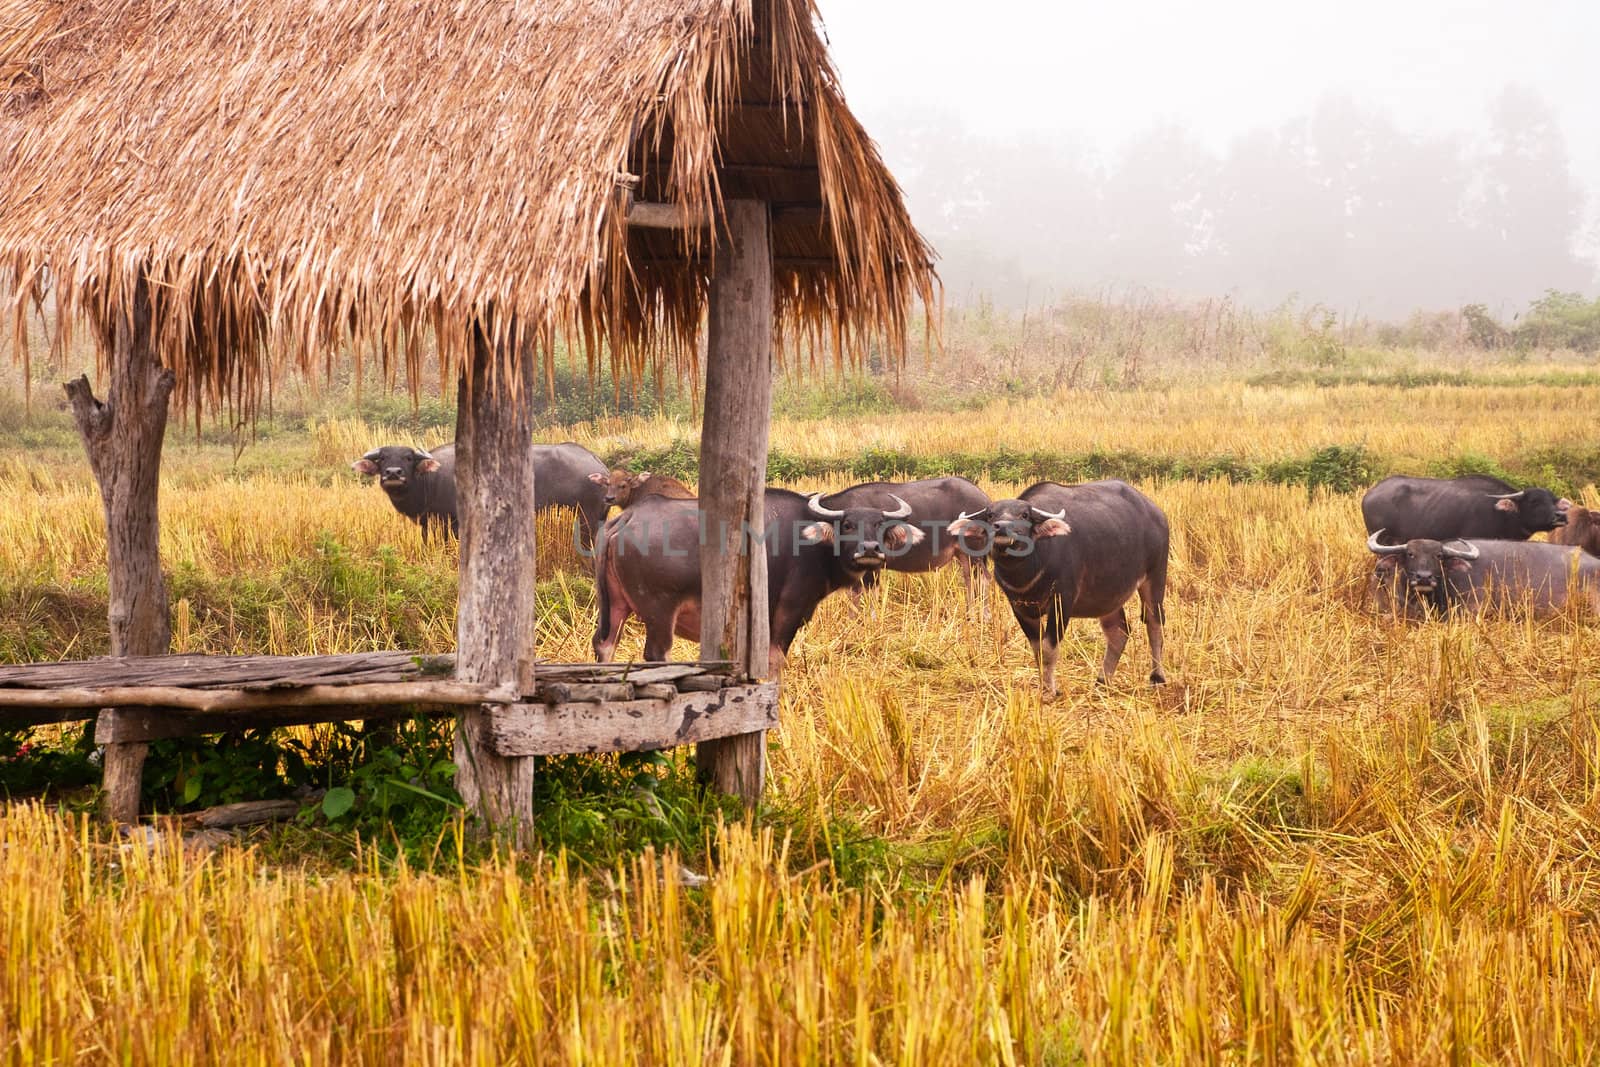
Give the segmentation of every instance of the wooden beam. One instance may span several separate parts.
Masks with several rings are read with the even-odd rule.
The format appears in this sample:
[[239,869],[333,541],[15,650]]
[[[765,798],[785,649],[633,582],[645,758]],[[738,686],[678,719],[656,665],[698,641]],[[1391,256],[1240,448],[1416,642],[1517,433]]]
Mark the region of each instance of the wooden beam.
[[[537,392],[536,359],[532,350],[509,351],[480,325],[474,328],[472,356],[463,363],[458,395],[456,476],[459,526],[459,573],[456,681],[532,693],[535,685],[536,576],[534,530],[533,398]],[[534,766],[529,759],[504,757],[494,749],[490,732],[491,705],[477,705],[458,715],[455,741],[456,783],[466,805],[491,830],[508,831],[516,845],[530,844]]]
[[316,685],[280,690],[209,690],[172,686],[125,686],[33,690],[0,688],[0,709],[85,709],[118,706],[166,707],[195,712],[216,712],[284,707],[305,707],[380,704],[428,703],[458,705],[511,704],[521,697],[514,686],[495,687],[446,681],[425,681],[344,685]]
[[[737,676],[757,680],[769,674],[767,559],[764,538],[764,499],[773,361],[773,278],[770,221],[767,203],[732,199],[724,204],[726,229],[721,235],[709,294],[707,372],[700,460],[699,501],[705,513],[707,535],[701,541],[701,659],[731,659]],[[765,757],[765,732],[755,731],[700,743],[696,758],[700,775],[712,786],[754,805],[762,792]]]
[[270,729],[335,722],[386,722],[401,718],[454,715],[460,712],[460,704],[386,704],[358,706],[313,706],[240,710],[217,713],[203,713],[171,708],[124,708],[114,720],[102,719],[96,723],[95,740],[97,744],[138,743],[169,738],[200,736],[245,730]]
[[515,705],[497,710],[490,721],[495,747],[504,756],[539,756],[565,753],[648,751],[739,736],[764,737],[763,732],[777,725],[778,690],[774,682],[725,688],[713,693],[685,693],[668,700],[637,700],[601,704],[579,703]]
[[690,211],[686,204],[634,201],[628,209],[627,222],[632,227],[663,229],[705,229],[711,225],[710,215],[703,212],[698,213]]
[[743,176],[771,176],[816,175],[820,173],[818,163],[778,164],[755,162],[729,162],[719,165],[717,169],[724,173]]

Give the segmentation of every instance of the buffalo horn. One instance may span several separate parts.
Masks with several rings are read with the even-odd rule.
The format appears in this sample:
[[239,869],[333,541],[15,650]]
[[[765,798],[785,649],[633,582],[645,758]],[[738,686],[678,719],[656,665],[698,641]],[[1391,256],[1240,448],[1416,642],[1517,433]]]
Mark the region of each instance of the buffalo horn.
[[381,449],[375,448],[364,455],[362,458],[370,461],[374,461],[380,456]]
[[986,507],[972,513],[961,512],[957,521],[967,521],[979,518],[988,514],[991,509]]
[[432,460],[433,458],[427,450],[416,450],[416,457],[426,460]]
[[1384,555],[1406,552],[1406,545],[1387,545],[1380,543],[1379,539],[1386,529],[1380,529],[1369,536],[1367,544],[1369,550],[1375,554]]
[[[1457,539],[1441,546],[1441,555],[1466,560],[1476,560],[1480,555],[1480,548],[1464,540]],[[1455,548],[1451,545],[1460,545],[1460,548]]]
[[1522,498],[1525,494],[1526,490],[1522,490],[1507,494],[1487,494],[1493,499],[1517,500]]
[[886,518],[902,519],[910,515],[912,510],[910,505],[901,498],[893,494],[889,494],[893,500],[895,500],[899,507],[894,511],[884,513]]
[[823,507],[820,502],[822,494],[818,493],[813,493],[808,502],[808,506],[813,513],[821,517],[832,518],[840,518],[845,513],[841,510],[833,510]]
[[1035,506],[1030,506],[1033,513],[1037,521],[1060,520],[1064,519],[1065,509],[1054,512],[1048,512]]

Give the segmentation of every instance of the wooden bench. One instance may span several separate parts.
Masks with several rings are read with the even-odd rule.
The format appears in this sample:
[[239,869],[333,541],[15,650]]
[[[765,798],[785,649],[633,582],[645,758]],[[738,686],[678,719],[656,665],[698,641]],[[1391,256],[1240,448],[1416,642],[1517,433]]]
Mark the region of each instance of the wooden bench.
[[[191,656],[129,657],[0,667],[0,729],[95,719],[97,744],[137,746],[165,738],[340,721],[379,720],[422,714],[454,714],[468,707],[483,707],[489,715],[491,745],[500,756],[524,756],[652,750],[770,730],[777,725],[778,685],[734,681],[729,663],[538,663],[533,693],[462,683],[453,678],[454,658],[398,651],[328,656]],[[128,811],[127,798],[112,797],[109,811]]]

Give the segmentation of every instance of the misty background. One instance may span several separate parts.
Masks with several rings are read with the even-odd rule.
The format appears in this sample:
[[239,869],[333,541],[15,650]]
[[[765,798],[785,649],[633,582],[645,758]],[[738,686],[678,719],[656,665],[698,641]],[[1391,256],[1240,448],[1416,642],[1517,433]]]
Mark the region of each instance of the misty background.
[[1600,288],[1600,70],[1591,53],[1600,36],[1600,5],[1572,0],[1496,3],[1468,0],[1307,4],[1238,0],[1202,4],[1163,0],[1097,6],[1024,0],[977,6],[944,0],[819,0],[848,97],[904,186],[916,221],[937,247],[949,302],[1040,306],[1065,294],[1227,296],[1256,309],[1315,302],[1354,316],[1385,318],[1480,303],[1507,320],[1550,290],[1592,295]]

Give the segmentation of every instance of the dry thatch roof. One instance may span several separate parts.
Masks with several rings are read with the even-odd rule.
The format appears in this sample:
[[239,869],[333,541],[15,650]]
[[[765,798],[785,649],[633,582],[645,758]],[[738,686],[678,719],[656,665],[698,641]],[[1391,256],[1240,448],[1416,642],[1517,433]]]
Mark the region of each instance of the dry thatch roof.
[[306,368],[348,346],[417,373],[424,335],[435,334],[444,370],[470,351],[475,323],[487,324],[508,360],[542,349],[558,334],[582,338],[635,376],[653,367],[692,373],[713,243],[703,232],[642,231],[623,224],[630,194],[715,211],[725,197],[751,196],[773,201],[780,330],[837,350],[872,336],[901,345],[912,298],[933,294],[931,258],[874,146],[843,103],[809,0],[6,0],[0,7],[0,281],[25,297],[52,291],[60,314],[106,324],[128,307],[138,279],[149,279],[159,348],[187,398],[253,402],[267,374],[287,360]]

